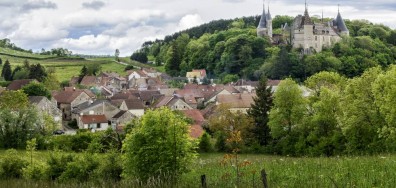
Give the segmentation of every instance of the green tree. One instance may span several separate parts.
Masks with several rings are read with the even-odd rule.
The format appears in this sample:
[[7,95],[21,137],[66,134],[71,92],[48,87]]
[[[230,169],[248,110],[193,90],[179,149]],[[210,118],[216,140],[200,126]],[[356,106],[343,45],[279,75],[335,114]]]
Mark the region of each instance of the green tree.
[[6,81],[11,81],[12,79],[12,72],[10,62],[7,60],[6,60],[4,65],[3,66],[2,72],[1,75]]
[[95,76],[101,72],[102,68],[100,64],[98,63],[91,63],[86,66],[87,70],[87,74],[85,75],[91,75]]
[[299,130],[302,126],[304,122],[304,117],[307,112],[306,104],[307,105],[306,99],[302,95],[302,91],[296,82],[290,79],[284,79],[279,85],[276,92],[274,94],[274,105],[269,114],[269,120],[268,124],[271,130],[271,134],[279,148],[279,152],[283,154],[294,154],[295,150],[294,145],[299,135]]
[[23,92],[27,94],[29,96],[44,96],[48,98],[49,99],[51,99],[51,94],[49,90],[47,89],[43,83],[32,82],[22,87]]
[[254,103],[252,104],[250,109],[248,111],[248,115],[252,118],[254,119],[255,126],[253,132],[254,130],[254,133],[255,137],[260,145],[268,145],[272,139],[270,134],[270,130],[268,126],[269,117],[268,116],[270,110],[273,105],[272,91],[272,87],[267,87],[267,79],[264,77],[262,77],[259,82],[259,84],[256,88],[256,95],[253,99]]
[[39,64],[35,64],[30,66],[29,74],[29,78],[31,79],[35,79],[39,81],[40,82],[45,81],[43,80],[47,77],[47,73],[44,67]]
[[195,146],[188,134],[188,124],[184,118],[167,108],[161,108],[156,110],[147,112],[140,120],[132,130],[126,137],[123,144],[123,152],[124,170],[123,175],[126,177],[136,177],[145,182],[150,178],[165,178],[170,176],[177,179],[181,174],[187,172],[189,165],[195,158]]
[[115,60],[118,61],[119,61],[119,57],[120,53],[119,49],[116,49],[115,52]]
[[45,78],[43,83],[45,87],[46,88],[50,91],[56,90],[60,90],[60,85],[61,85],[57,78],[58,77],[54,74],[56,73],[49,73],[47,77]]
[[0,65],[2,65],[2,62],[3,64],[1,57],[0,59]]
[[214,149],[213,148],[211,141],[211,136],[207,133],[205,132],[201,137],[199,143],[199,148],[200,152],[210,152]]
[[28,97],[23,91],[19,90],[17,91],[4,91],[0,96],[0,109],[11,110],[23,109],[28,107],[29,102]]

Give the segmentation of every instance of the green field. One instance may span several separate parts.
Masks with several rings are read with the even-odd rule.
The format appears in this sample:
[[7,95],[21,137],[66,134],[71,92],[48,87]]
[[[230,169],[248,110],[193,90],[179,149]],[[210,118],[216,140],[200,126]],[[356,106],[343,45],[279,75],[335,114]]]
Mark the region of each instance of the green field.
[[[55,68],[56,74],[59,81],[64,81],[69,80],[73,76],[78,76],[82,67],[85,65],[96,63],[101,65],[103,72],[116,72],[123,76],[126,75],[124,70],[125,66],[117,63],[111,58],[86,59],[78,58],[54,58],[39,60],[35,59],[23,58],[15,57],[7,55],[1,55],[0,53],[0,57],[3,61],[3,63],[8,59],[13,69],[17,66],[22,66],[25,60],[28,60],[30,64],[35,64],[39,63],[47,68],[51,67]],[[1,72],[2,67],[0,67]]]
[[[240,178],[239,187],[263,187],[260,176],[260,171],[264,168],[267,174],[269,187],[370,187],[394,187],[396,180],[393,175],[396,173],[396,156],[392,155],[374,156],[347,157],[317,158],[299,158],[276,156],[245,154],[239,155],[239,161],[244,163],[248,161],[252,163],[240,168]],[[222,165],[223,154],[201,154],[192,166],[192,171],[183,175],[177,187],[200,187],[200,179],[201,175],[206,175],[208,187],[236,187],[236,173],[235,168],[229,163],[226,165]],[[116,183],[112,182],[101,182],[98,186],[97,182],[91,182],[64,184],[53,182],[44,181],[38,182],[31,182],[23,180],[5,180],[0,182],[0,187],[48,187],[53,185],[65,187],[137,187],[136,183],[129,181],[124,181]],[[42,151],[34,155],[35,160],[45,161],[50,152]],[[21,155],[27,156],[26,152],[19,151]],[[0,151],[0,158],[4,155],[4,151]]]

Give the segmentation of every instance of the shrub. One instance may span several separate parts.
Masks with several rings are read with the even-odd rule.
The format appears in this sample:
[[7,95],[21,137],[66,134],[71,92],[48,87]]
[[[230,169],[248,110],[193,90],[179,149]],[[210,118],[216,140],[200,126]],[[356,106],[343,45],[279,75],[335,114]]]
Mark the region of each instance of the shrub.
[[97,179],[99,179],[107,181],[119,181],[121,180],[122,166],[121,160],[121,156],[118,152],[114,151],[112,151],[105,155],[105,156],[99,165],[99,166],[95,171],[95,175]]
[[199,146],[199,147],[200,152],[211,152],[213,149],[213,147],[211,143],[211,138],[209,134],[205,132],[200,139]]
[[15,149],[11,149],[6,151],[5,156],[1,159],[0,164],[0,176],[3,180],[4,179],[21,178],[23,174],[23,168],[25,168],[28,164],[28,162],[20,157]]
[[52,154],[51,154],[48,160],[47,161],[48,168],[47,169],[47,173],[48,177],[52,180],[54,180],[58,179],[65,170],[66,170],[67,164],[73,161],[74,161],[75,156],[71,154],[61,154],[56,152]]
[[26,167],[22,169],[23,176],[25,179],[38,180],[44,180],[48,179],[48,175],[47,174],[48,170],[48,165],[44,163],[40,162],[36,162],[32,164],[31,164]]
[[76,157],[75,160],[68,163],[65,170],[61,175],[58,180],[62,182],[64,182],[70,180],[75,180],[79,182],[81,182],[89,180],[93,174],[93,173],[97,168],[99,164],[98,159],[95,155],[90,154],[86,153],[86,154]]

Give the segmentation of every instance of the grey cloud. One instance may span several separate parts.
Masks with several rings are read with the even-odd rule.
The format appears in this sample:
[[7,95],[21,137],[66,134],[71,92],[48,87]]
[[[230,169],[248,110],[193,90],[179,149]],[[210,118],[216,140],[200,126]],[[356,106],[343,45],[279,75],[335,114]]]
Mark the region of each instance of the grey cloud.
[[[312,5],[321,6],[326,6],[330,5],[335,6],[340,5],[340,9],[341,11],[343,6],[350,6],[355,8],[359,10],[376,10],[380,9],[385,10],[396,10],[396,2],[393,0],[386,0],[366,1],[361,1],[357,2],[354,0],[345,0],[341,2],[339,2],[332,0],[324,0],[320,1],[307,1],[308,6]],[[304,5],[304,1],[300,0],[286,0],[282,1],[284,2],[291,5]]]
[[105,3],[101,1],[94,1],[90,2],[84,2],[82,5],[83,7],[87,9],[91,9],[98,10],[105,6]]
[[57,4],[50,1],[38,0],[36,1],[30,1],[22,5],[22,10],[27,11],[39,9],[57,9]]

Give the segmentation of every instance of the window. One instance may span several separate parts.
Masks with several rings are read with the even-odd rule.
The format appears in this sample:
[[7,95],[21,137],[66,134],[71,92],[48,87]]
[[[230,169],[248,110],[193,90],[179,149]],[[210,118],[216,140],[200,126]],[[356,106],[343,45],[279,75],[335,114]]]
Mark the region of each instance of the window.
[[101,128],[101,124],[99,123],[97,123],[97,128],[100,129]]
[[315,36],[315,41],[317,41],[317,36]]

